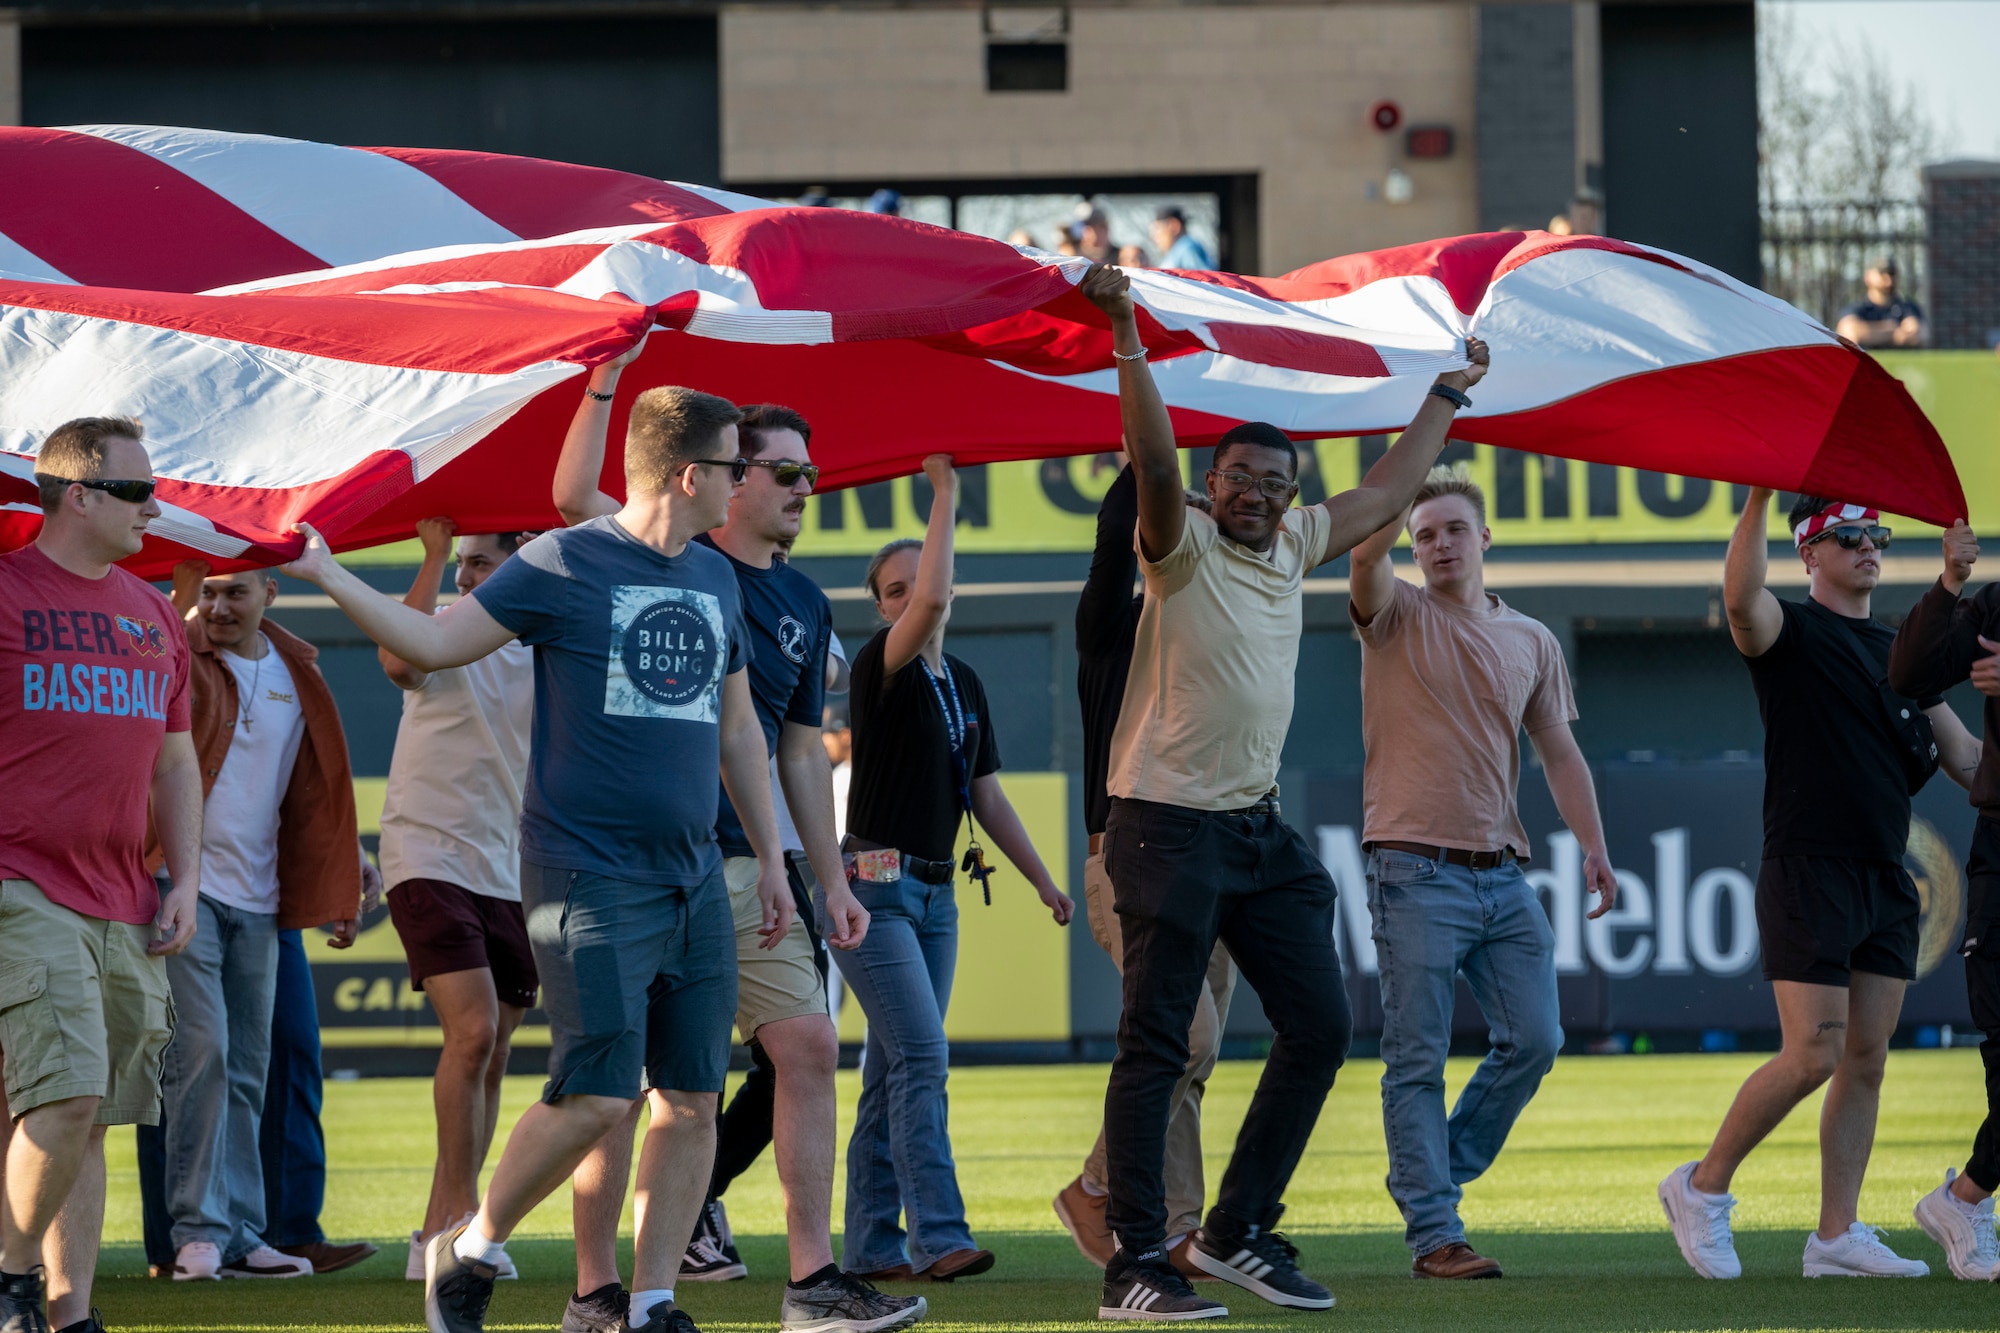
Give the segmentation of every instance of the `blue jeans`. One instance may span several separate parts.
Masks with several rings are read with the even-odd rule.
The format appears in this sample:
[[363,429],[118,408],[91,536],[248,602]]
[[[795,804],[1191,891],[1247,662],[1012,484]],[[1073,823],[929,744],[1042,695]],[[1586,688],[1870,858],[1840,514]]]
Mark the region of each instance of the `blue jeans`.
[[[1457,1210],[1462,1185],[1480,1176],[1495,1160],[1516,1120],[1553,1064],[1564,1038],[1559,1021],[1553,931],[1518,863],[1480,872],[1384,848],[1370,853],[1367,876],[1383,1006],[1383,1115],[1390,1159],[1388,1187],[1406,1220],[1406,1243],[1418,1257],[1466,1238]],[[1455,977],[1462,972],[1489,1026],[1490,1050],[1446,1118],[1443,1074],[1451,1036]]]
[[[843,1265],[850,1272],[875,1272],[906,1262],[919,1273],[948,1253],[973,1247],[949,1141],[947,1092],[948,1046],[943,1027],[956,963],[958,910],[952,884],[932,885],[907,877],[893,883],[853,882],[855,895],[872,917],[863,945],[851,952],[835,951],[835,962],[869,1020],[862,1065],[862,1090],[847,1157],[847,1192]],[[824,914],[823,892],[816,906]]]
[[266,1240],[275,1247],[310,1245],[326,1240],[319,1221],[326,1185],[326,1147],[320,1118],[323,1094],[321,1049],[316,997],[306,948],[299,930],[280,931],[270,1057],[259,1142],[266,1201]]
[[177,1015],[175,1035],[165,1054],[162,1141],[164,1156],[164,1199],[172,1219],[171,1242],[175,1249],[198,1240],[218,1244],[224,1262],[236,1260],[265,1242],[265,1189],[257,1141],[265,1094],[278,956],[276,915],[248,912],[199,895],[196,932],[187,950],[166,959]]

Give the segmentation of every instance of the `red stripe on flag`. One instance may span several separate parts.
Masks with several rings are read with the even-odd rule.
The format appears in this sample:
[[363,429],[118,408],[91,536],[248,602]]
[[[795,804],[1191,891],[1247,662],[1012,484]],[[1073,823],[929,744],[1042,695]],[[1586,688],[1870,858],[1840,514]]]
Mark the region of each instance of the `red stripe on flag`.
[[584,229],[656,222],[671,223],[726,214],[732,210],[699,194],[657,180],[618,171],[538,159],[447,149],[372,148],[364,150],[394,158],[427,174],[495,222],[524,239],[548,237]]
[[328,296],[307,298],[254,294],[215,297],[103,289],[0,283],[0,305],[64,312],[143,327],[172,330],[340,361],[432,371],[503,374],[554,359],[589,366],[620,354],[651,325],[647,309],[625,300],[594,301],[542,290],[513,288],[406,296]]
[[323,260],[291,242],[221,196],[172,167],[128,146],[94,136],[53,130],[16,129],[0,135],[0,231],[80,284],[189,292],[326,266]]

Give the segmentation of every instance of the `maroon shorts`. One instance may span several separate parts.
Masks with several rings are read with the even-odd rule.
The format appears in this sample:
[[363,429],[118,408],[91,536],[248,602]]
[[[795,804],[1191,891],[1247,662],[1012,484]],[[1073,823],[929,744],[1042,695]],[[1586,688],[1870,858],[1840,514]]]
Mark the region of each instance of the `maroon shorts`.
[[520,903],[477,894],[449,882],[422,878],[402,881],[387,894],[391,917],[406,952],[413,986],[422,991],[426,977],[478,969],[491,969],[499,1002],[526,1009],[534,1006],[539,982]]

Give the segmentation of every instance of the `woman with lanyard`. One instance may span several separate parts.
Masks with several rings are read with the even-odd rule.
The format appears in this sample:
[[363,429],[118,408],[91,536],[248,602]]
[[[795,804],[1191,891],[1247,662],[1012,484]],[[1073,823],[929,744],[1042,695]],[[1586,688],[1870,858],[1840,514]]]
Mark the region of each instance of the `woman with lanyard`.
[[869,934],[858,949],[835,960],[868,1019],[860,1104],[848,1151],[844,1267],[873,1281],[958,1278],[990,1270],[995,1256],[975,1246],[966,1221],[949,1140],[946,1089],[948,1047],[943,1024],[955,970],[959,910],[953,886],[956,833],[968,813],[976,824],[963,867],[985,889],[988,872],[976,840],[983,831],[1035,888],[1059,926],[1069,923],[1073,903],[1056,887],[998,781],[1000,762],[982,683],[968,665],[942,651],[951,598],[957,479],[949,456],[933,454],[923,465],[934,492],[925,541],[892,541],[871,560],[866,584],[887,624],[854,658],[851,683],[853,754],[845,856],[854,892],[872,916]]

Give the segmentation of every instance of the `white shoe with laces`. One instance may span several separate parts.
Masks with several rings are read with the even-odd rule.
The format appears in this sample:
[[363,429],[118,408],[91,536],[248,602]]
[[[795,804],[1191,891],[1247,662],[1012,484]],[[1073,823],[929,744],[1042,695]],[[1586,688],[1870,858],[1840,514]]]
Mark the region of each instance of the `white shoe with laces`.
[[1658,1193],[1682,1256],[1700,1277],[1714,1279],[1734,1279],[1741,1276],[1741,1265],[1733,1245],[1730,1214],[1736,1201],[1731,1194],[1713,1195],[1696,1190],[1690,1181],[1698,1162],[1689,1162],[1676,1169],[1660,1184]]
[[172,1281],[201,1281],[218,1279],[221,1262],[221,1253],[218,1245],[208,1242],[189,1242],[179,1247],[172,1269]]
[[222,1264],[217,1275],[225,1279],[289,1279],[313,1275],[314,1270],[310,1261],[301,1257],[286,1255],[267,1245],[259,1245],[239,1259]]
[[1804,1253],[1803,1270],[1804,1277],[1923,1277],[1929,1274],[1929,1266],[1924,1261],[1905,1259],[1895,1254],[1883,1241],[1881,1229],[1856,1220],[1843,1234],[1831,1241],[1824,1241],[1815,1232],[1809,1234]]
[[1977,1281],[2000,1281],[2000,1240],[1996,1240],[1994,1199],[1990,1196],[1976,1205],[1966,1203],[1950,1189],[1958,1172],[1947,1167],[1943,1184],[1918,1200],[1913,1215],[1925,1233],[1945,1250],[1949,1271],[1959,1279]]

